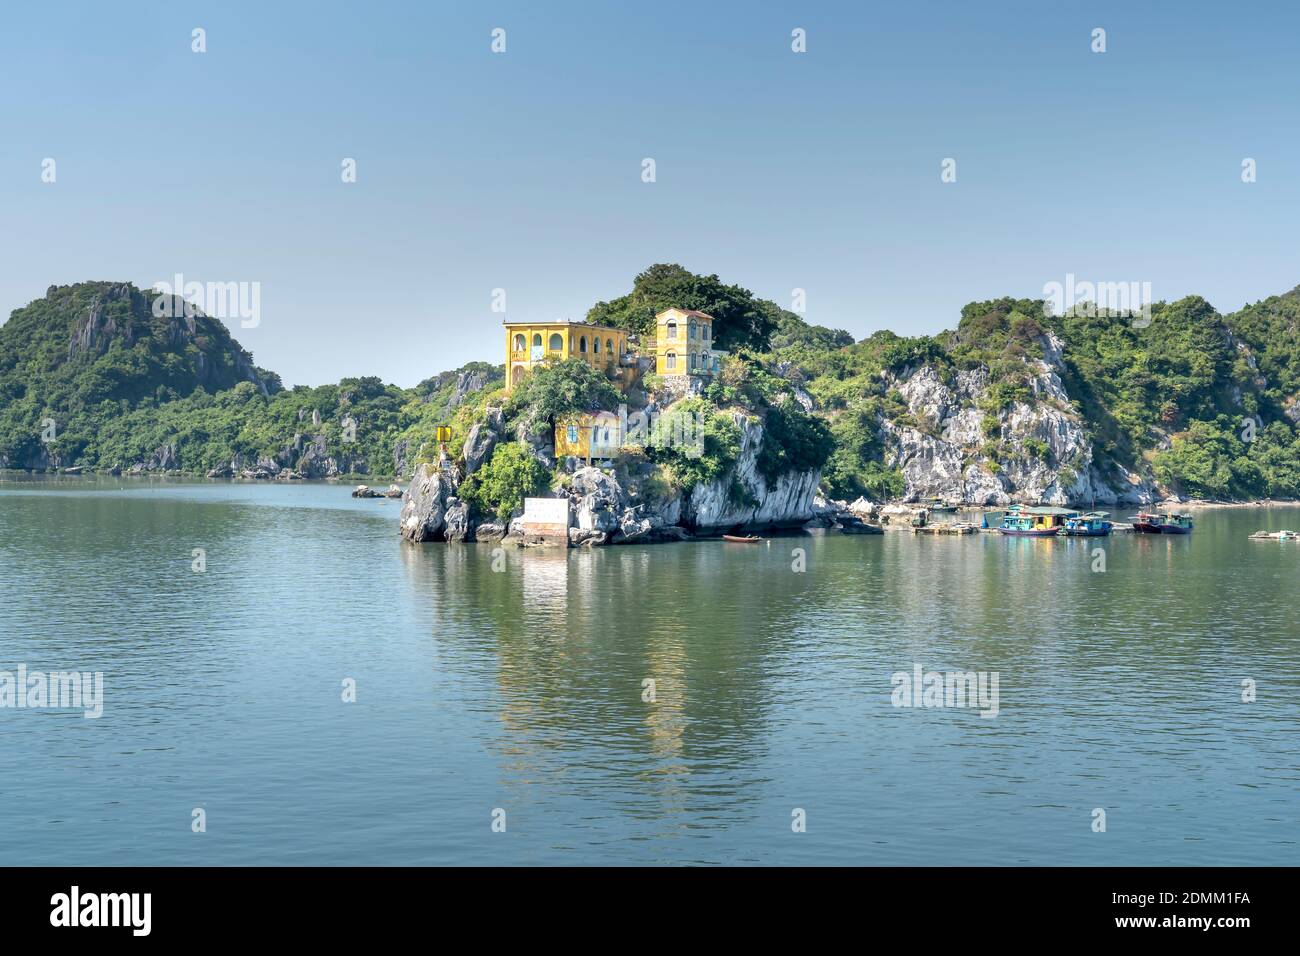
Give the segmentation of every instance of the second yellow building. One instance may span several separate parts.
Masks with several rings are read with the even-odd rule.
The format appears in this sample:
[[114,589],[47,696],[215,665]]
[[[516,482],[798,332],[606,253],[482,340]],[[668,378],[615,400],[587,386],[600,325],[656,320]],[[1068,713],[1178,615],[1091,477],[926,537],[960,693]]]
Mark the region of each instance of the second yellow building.
[[726,353],[713,348],[713,317],[701,311],[674,308],[664,310],[656,316],[656,373],[661,376],[711,375],[719,371],[721,358]]

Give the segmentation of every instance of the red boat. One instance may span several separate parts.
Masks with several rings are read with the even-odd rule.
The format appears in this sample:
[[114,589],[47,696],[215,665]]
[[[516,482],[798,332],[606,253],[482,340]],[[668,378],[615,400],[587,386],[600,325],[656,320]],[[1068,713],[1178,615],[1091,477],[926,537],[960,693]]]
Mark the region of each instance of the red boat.
[[1161,534],[1162,516],[1158,514],[1146,513],[1130,516],[1134,533]]
[[1193,529],[1193,521],[1191,515],[1179,513],[1141,513],[1131,517],[1134,532],[1152,534],[1189,534]]

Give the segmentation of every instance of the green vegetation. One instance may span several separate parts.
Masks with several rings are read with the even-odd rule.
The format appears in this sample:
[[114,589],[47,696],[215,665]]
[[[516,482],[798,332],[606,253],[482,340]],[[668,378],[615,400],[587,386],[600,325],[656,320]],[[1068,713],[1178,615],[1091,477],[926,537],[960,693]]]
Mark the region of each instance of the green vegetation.
[[875,414],[864,404],[857,404],[833,418],[830,428],[834,448],[823,469],[823,483],[828,494],[833,498],[852,501],[861,495],[878,502],[899,496],[904,492],[903,477],[897,469],[888,467],[883,463],[883,448],[879,440]]
[[757,468],[769,486],[774,485],[781,475],[789,472],[822,469],[835,449],[835,443],[830,426],[820,418],[807,414],[794,400],[788,399],[782,403],[769,408],[764,421],[763,441],[757,457]]
[[580,359],[574,358],[536,368],[512,391],[505,410],[508,417],[515,417],[528,410],[533,420],[544,421],[554,424],[557,418],[572,413],[615,409],[623,399],[607,377]]
[[676,487],[688,493],[696,484],[714,482],[726,473],[736,462],[740,451],[740,430],[731,414],[716,411],[709,403],[699,398],[689,398],[676,403],[656,422],[646,442],[646,452],[651,461],[663,466],[669,481]]
[[495,448],[491,457],[475,474],[468,477],[461,483],[458,494],[471,505],[475,516],[491,517],[503,523],[509,520],[514,509],[518,507],[525,497],[541,495],[548,489],[552,476],[520,443],[511,441],[501,443]]
[[746,290],[738,286],[723,284],[717,275],[705,276],[695,275],[677,264],[656,264],[636,276],[632,292],[611,301],[597,303],[587,314],[587,321],[623,329],[639,335],[653,337],[655,333],[655,315],[670,307],[702,311],[712,316],[715,347],[721,349],[744,347],[765,348],[780,319],[782,310],[773,303],[756,299]]

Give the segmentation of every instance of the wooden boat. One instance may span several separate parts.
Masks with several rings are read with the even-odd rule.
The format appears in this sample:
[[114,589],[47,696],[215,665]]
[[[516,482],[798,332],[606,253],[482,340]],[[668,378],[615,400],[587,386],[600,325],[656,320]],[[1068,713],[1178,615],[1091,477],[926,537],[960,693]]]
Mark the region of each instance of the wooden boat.
[[1193,529],[1193,521],[1191,516],[1186,514],[1169,512],[1148,513],[1143,512],[1131,517],[1135,533],[1156,534],[1189,534]]
[[1013,505],[1005,514],[998,529],[1003,535],[1038,537],[1052,537],[1057,535],[1063,528],[1068,518],[1077,516],[1077,512],[1066,509],[1051,507],[1032,507]]
[[883,528],[863,521],[859,517],[846,515],[840,517],[840,529],[842,533],[851,534],[884,534]]
[[950,535],[962,535],[976,533],[979,529],[972,524],[957,522],[957,523],[917,526],[913,528],[914,533],[921,534]]
[[955,504],[946,503],[942,498],[930,498],[921,503],[929,511],[935,513],[954,513],[959,510],[959,506]]
[[1111,522],[1107,520],[1108,512],[1090,512],[1080,515],[1067,517],[1060,533],[1069,536],[1106,536],[1111,533],[1113,526]]
[[755,535],[743,536],[725,534],[721,537],[726,541],[736,543],[757,543],[761,540],[759,536]]
[[1143,512],[1130,517],[1134,533],[1155,534],[1161,533],[1162,516],[1157,513],[1147,513]]

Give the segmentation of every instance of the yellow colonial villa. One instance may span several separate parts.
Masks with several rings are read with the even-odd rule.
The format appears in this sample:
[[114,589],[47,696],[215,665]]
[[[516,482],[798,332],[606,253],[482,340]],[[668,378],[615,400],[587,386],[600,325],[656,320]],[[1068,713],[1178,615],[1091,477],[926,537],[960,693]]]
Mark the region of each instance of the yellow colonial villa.
[[567,320],[544,322],[505,322],[506,346],[507,389],[513,389],[533,367],[547,362],[578,358],[621,382],[624,388],[633,384],[639,371],[652,367],[659,376],[711,376],[719,370],[723,351],[713,349],[712,317],[701,311],[670,308],[656,315],[656,336],[643,352],[633,347],[633,338],[625,331],[611,327]]
[[561,361],[571,358],[581,358],[596,368],[606,370],[614,377],[629,364],[628,334],[624,331],[609,327],[562,320],[549,322],[505,322],[507,354],[507,389],[513,389],[532,368],[547,361]]
[[661,376],[696,375],[709,376],[719,371],[721,359],[725,352],[713,349],[712,316],[700,311],[674,308],[664,310],[656,316],[656,373]]

